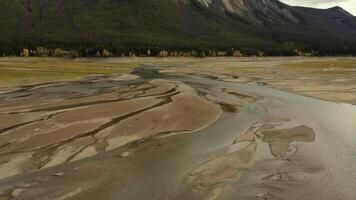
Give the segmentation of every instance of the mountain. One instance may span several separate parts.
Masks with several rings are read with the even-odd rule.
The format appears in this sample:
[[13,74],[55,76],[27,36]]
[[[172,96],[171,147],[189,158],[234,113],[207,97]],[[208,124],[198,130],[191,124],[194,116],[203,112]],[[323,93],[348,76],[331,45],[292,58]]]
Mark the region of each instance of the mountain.
[[216,10],[220,10],[220,11],[233,13],[242,17],[248,20],[252,20],[258,23],[271,22],[277,23],[283,20],[287,20],[295,23],[299,22],[298,17],[294,16],[294,14],[289,6],[278,1],[268,0],[209,0],[198,0],[201,4],[208,8],[212,8]]
[[289,6],[277,0],[197,0],[207,8],[211,8],[219,11],[233,13],[241,17],[252,25],[262,25],[259,27],[265,31],[272,31],[275,33],[280,34],[284,32],[290,35],[301,35],[306,38],[312,38],[316,40],[323,38],[330,41],[341,40],[345,41],[354,40],[356,33],[356,18],[352,15],[340,7],[334,7],[327,10],[301,7],[295,7]]
[[269,54],[274,55],[287,54],[296,48],[306,51],[312,50],[332,54],[356,54],[356,18],[341,8],[319,9],[290,6],[276,0],[74,0],[0,0],[0,53],[13,54],[20,52],[22,48],[35,48],[41,46],[52,48],[72,49],[91,54],[99,49],[106,48],[118,55],[126,51],[142,53],[150,49],[157,52],[161,49],[172,50],[198,50],[202,51],[213,49],[217,50],[238,49],[248,54],[253,54],[258,51],[264,51]]

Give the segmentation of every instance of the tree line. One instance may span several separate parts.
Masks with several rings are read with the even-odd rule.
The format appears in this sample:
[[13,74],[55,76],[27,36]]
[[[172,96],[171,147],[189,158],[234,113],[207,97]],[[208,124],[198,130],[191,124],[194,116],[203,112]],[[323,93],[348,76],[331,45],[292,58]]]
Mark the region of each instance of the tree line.
[[[267,51],[251,49],[245,50],[241,50],[236,48],[220,49],[214,49],[210,50],[206,49],[191,50],[183,49],[163,49],[158,47],[154,48],[132,48],[128,49],[118,48],[104,48],[100,47],[94,48],[69,49],[59,48],[37,47],[35,48],[21,48],[7,49],[5,50],[0,48],[0,56],[11,56],[34,57],[110,57],[222,57],[227,56],[232,57],[255,56],[263,57],[264,56],[318,56],[337,55],[337,53],[331,51],[315,50],[305,50],[294,48],[295,49],[275,50],[269,50]],[[355,55],[353,51],[348,52],[342,52],[349,55]]]

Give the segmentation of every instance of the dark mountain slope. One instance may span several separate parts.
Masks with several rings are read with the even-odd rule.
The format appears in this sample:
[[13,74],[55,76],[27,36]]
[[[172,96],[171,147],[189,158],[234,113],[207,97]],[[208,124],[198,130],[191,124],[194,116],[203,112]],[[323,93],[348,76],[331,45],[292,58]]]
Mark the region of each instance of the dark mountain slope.
[[265,31],[282,32],[286,32],[292,35],[297,34],[315,38],[328,37],[324,39],[331,39],[332,37],[340,39],[349,40],[353,38],[348,38],[356,35],[356,18],[338,6],[330,9],[319,9],[289,6],[277,0],[214,0],[216,1],[208,0],[197,0],[207,7],[213,8],[217,10],[233,13],[242,17],[250,23],[248,24],[260,24]]
[[115,52],[128,51],[145,51],[149,49],[180,49],[185,50],[194,49],[198,50],[235,48],[248,52],[255,52],[261,50],[274,54],[289,52],[294,48],[299,48],[307,50],[313,49],[333,53],[345,53],[356,52],[356,21],[355,17],[337,8],[322,10],[297,7],[292,7],[275,0],[121,0],[0,0],[0,51],[15,53],[24,48],[34,48],[42,45],[51,48],[56,47],[90,51],[99,48],[107,48]]

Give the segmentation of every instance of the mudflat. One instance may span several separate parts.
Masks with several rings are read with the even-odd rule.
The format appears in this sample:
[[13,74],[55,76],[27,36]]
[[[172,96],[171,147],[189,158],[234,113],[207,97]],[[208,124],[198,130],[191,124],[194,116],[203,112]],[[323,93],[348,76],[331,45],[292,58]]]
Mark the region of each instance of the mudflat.
[[[12,69],[11,74],[0,80],[0,199],[194,199],[239,199],[278,200],[333,199],[352,200],[356,194],[356,175],[353,168],[356,164],[356,122],[356,87],[356,58],[321,58],[295,57],[291,58],[134,58],[84,59],[71,60],[65,59],[38,59],[0,58],[0,70]],[[50,71],[55,74],[49,80],[46,74]],[[31,74],[26,77],[20,75],[29,70]],[[66,76],[78,70],[73,77]],[[62,70],[53,72],[58,67]]]

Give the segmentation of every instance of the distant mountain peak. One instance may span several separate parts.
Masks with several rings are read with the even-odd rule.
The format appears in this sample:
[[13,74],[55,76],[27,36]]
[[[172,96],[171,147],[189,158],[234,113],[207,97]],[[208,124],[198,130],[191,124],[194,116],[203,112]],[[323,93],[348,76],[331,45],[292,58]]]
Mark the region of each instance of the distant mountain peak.
[[334,6],[336,7],[332,7],[327,10],[330,10],[337,11],[342,13],[343,14],[350,16],[354,16],[353,15],[341,7],[339,6]]
[[295,16],[293,14],[287,5],[277,0],[195,0],[201,3],[204,7],[214,8],[218,10],[236,14],[240,16],[245,18],[254,19],[254,21],[262,22],[267,19],[272,22],[281,22],[280,18],[282,17],[286,19],[295,23],[298,23],[300,20]]

